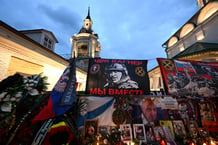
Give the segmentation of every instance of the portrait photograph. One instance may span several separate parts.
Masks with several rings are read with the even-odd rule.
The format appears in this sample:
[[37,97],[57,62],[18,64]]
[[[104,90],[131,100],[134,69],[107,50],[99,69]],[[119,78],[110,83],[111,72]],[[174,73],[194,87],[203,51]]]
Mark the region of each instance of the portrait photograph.
[[188,128],[190,134],[192,138],[198,138],[199,137],[198,128],[197,130],[198,126],[198,125],[196,121],[192,120],[193,121],[189,121]]
[[120,124],[121,136],[121,140],[123,141],[127,141],[132,140],[132,132],[131,125],[129,124],[122,124],[121,126]]
[[197,103],[194,102],[190,100],[186,99],[177,99],[178,103],[178,109],[174,110],[167,110],[168,118],[168,119],[173,120],[182,120],[185,126],[187,126],[190,120],[196,120],[194,119],[199,118],[198,115],[199,117],[198,109],[196,109],[197,107]]
[[106,96],[116,95],[116,92],[123,92],[124,89],[127,90],[125,94],[119,93],[119,95],[132,95],[132,93],[135,93],[135,95],[139,95],[137,92],[141,92],[140,94],[148,95],[150,91],[148,75],[147,70],[147,60],[131,60],[109,59],[102,59],[96,58],[94,59],[89,59],[89,64],[87,80],[86,91],[88,94]]
[[154,134],[153,129],[151,125],[145,125],[145,131],[147,142],[147,143],[151,143],[156,142],[156,140]]
[[105,126],[99,126],[99,133],[104,134],[111,134],[111,126],[107,125],[103,125]]
[[199,105],[200,115],[201,121],[214,121],[214,112],[213,114],[214,110],[213,105],[209,102],[200,102]]
[[179,136],[179,137],[187,135],[186,134],[186,132],[185,127],[182,121],[183,120],[174,120],[172,121],[174,130],[175,136]]
[[161,99],[157,98],[148,96],[141,96],[143,97],[138,97],[130,98],[130,104],[132,108],[131,117],[132,118],[131,123],[133,124],[137,124],[154,125],[159,125],[159,120],[163,120],[167,119],[167,115],[165,110],[161,109],[160,103],[159,100]]
[[153,126],[153,129],[156,140],[159,141],[163,139],[166,140],[166,138],[163,128],[160,126]]
[[136,138],[140,140],[146,141],[145,130],[145,128],[143,124],[133,124],[134,137],[136,140]]
[[98,120],[96,119],[92,119],[90,120],[85,120],[84,127],[84,139],[88,140],[94,137],[98,134]]

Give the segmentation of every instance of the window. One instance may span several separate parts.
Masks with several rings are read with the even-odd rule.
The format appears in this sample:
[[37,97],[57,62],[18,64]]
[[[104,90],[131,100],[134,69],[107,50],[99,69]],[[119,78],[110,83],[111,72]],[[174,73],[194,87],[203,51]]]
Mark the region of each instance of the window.
[[86,45],[82,45],[78,47],[78,57],[87,57],[88,55],[88,46]]
[[162,82],[161,77],[158,77],[159,83],[158,82],[158,87],[159,89],[162,88]]
[[53,43],[49,38],[45,36],[44,38],[44,42],[43,45],[47,48],[51,50],[53,50]]

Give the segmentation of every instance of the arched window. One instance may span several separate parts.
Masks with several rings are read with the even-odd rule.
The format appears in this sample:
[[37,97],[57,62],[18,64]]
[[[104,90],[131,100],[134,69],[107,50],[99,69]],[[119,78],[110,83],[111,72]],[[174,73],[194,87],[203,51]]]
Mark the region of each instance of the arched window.
[[82,46],[78,47],[78,57],[88,57],[88,46],[86,45],[80,45]]

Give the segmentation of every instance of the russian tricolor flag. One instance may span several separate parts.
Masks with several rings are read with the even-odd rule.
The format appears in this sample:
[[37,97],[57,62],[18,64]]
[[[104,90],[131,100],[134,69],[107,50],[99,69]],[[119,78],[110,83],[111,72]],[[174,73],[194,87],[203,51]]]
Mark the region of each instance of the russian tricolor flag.
[[75,70],[76,70],[75,64],[75,60],[73,59],[72,59],[60,78],[51,92],[47,106],[41,110],[39,114],[32,120],[34,121],[45,120],[51,118],[62,115],[63,114],[67,111],[73,106],[77,99],[76,96],[76,74]]

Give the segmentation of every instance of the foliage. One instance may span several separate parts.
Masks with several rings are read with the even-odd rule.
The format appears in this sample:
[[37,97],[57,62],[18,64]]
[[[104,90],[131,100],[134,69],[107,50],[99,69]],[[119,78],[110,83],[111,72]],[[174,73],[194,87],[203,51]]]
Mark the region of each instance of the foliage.
[[1,138],[8,135],[23,121],[25,120],[21,120],[26,117],[29,112],[28,112],[41,97],[42,99],[42,95],[46,92],[48,83],[46,83],[46,81],[47,77],[42,77],[41,74],[37,75],[34,75],[26,77],[21,75],[17,73],[16,75],[10,76],[2,81],[0,83],[0,138]]

